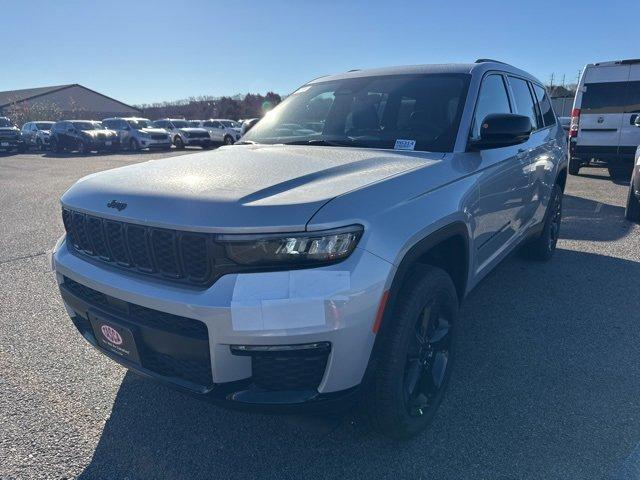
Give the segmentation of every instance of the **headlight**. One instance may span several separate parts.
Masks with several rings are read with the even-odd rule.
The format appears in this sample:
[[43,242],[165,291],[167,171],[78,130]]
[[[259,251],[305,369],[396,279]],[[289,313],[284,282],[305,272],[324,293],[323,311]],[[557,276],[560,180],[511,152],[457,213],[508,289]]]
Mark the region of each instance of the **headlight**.
[[242,235],[220,235],[217,240],[225,245],[227,256],[236,263],[243,265],[268,266],[299,265],[313,265],[333,263],[340,261],[348,257],[353,251],[362,235],[363,228],[360,224],[347,227],[317,232],[308,232],[296,234]]
[[151,138],[151,135],[149,133],[143,132],[139,132],[139,136],[142,138]]

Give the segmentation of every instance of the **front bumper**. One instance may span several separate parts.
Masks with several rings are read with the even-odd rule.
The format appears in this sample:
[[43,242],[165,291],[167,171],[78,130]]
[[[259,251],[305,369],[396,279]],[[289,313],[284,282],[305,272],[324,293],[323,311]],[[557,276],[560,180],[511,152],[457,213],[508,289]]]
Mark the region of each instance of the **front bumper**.
[[166,137],[168,138],[161,140],[150,138],[142,138],[138,139],[139,142],[142,148],[170,148],[173,144],[170,137]]
[[0,138],[0,150],[11,150],[20,148],[25,146],[24,140],[21,138],[8,138]]
[[193,138],[185,137],[184,139],[185,145],[190,146],[201,146],[210,145],[212,141],[210,137],[208,135],[207,137],[203,137]]
[[116,150],[120,148],[120,142],[117,137],[112,139],[106,140],[100,140],[90,139],[89,147],[93,150],[99,151],[110,150]]
[[[107,266],[94,264],[76,256],[62,243],[54,254],[53,261],[65,305],[76,326],[87,340],[113,359],[127,367],[203,398],[243,408],[263,410],[288,410],[300,408],[322,408],[355,396],[367,366],[375,337],[371,329],[386,280],[392,272],[392,265],[359,248],[344,262],[328,267],[297,271],[225,275],[205,291],[126,274]],[[133,363],[98,346],[96,335],[88,321],[89,311],[97,312],[137,332],[142,352],[156,349],[184,364],[179,352],[199,352],[198,363],[202,369],[195,377],[157,368],[154,362]],[[206,326],[206,336],[199,339],[200,343],[185,347],[184,339],[176,338],[167,343],[176,346],[178,353],[166,348],[166,342],[148,344],[153,335],[137,314],[131,315],[129,310],[121,310],[125,303],[138,312],[142,308],[155,313],[144,318],[179,317]],[[66,278],[113,300],[98,301],[91,295],[83,300],[64,286]],[[282,347],[316,345],[308,357],[299,352],[283,353]],[[264,353],[265,347],[276,351]]]

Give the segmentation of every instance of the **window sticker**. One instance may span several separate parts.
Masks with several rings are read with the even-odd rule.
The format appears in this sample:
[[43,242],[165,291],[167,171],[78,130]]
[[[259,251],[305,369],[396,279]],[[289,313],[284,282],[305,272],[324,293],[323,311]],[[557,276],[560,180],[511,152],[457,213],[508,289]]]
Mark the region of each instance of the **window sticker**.
[[395,143],[394,149],[397,150],[414,150],[415,148],[416,141],[414,140],[401,139],[397,139]]

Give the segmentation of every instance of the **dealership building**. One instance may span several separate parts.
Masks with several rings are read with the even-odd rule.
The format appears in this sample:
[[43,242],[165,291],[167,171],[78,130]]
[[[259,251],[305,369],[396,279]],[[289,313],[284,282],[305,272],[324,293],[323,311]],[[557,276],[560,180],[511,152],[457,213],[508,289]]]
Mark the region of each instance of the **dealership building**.
[[39,106],[45,109],[54,109],[60,113],[63,118],[100,119],[113,116],[136,116],[141,113],[138,109],[100,93],[78,84],[62,85],[0,92],[0,113],[8,114],[10,110],[35,107]]

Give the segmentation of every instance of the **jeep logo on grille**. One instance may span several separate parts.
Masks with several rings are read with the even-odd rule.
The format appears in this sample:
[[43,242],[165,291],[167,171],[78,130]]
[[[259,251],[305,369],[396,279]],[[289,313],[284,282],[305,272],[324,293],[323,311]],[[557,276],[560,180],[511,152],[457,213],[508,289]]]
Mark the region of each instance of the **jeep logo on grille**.
[[127,206],[127,203],[121,202],[115,200],[111,200],[107,205],[108,208],[114,208],[120,211],[124,210]]
[[102,325],[100,329],[102,334],[105,338],[107,340],[112,343],[116,345],[122,345],[123,340],[120,334],[113,328],[107,325]]

